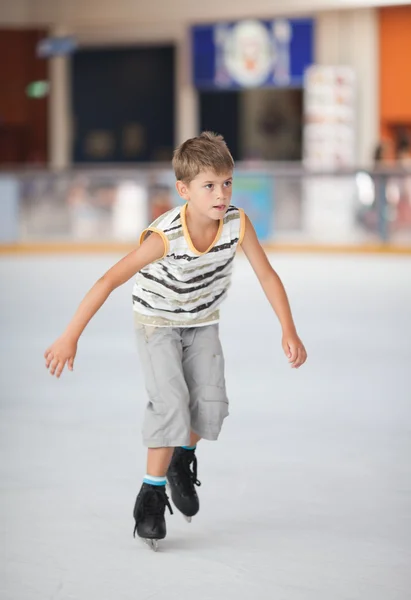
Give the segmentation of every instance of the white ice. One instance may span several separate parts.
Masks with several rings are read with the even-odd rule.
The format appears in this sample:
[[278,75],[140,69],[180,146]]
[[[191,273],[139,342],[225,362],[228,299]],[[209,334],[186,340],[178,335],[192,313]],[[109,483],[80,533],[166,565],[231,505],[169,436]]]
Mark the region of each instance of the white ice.
[[232,411],[218,443],[202,442],[198,450],[201,511],[189,526],[178,513],[167,519],[168,535],[156,555],[133,537],[132,509],[145,469],[145,454],[139,435],[146,396],[134,340],[131,307],[131,282],[115,292],[89,326],[80,342],[74,373],[65,372],[59,381],[49,375],[44,366],[43,351],[63,330],[86,290],[119,257],[110,255],[0,258],[0,382],[1,388],[0,421],[0,600],[245,600],[261,598],[280,600],[408,600],[411,596],[411,259],[403,257],[270,256],[287,287],[300,333],[310,358],[300,371],[291,370],[282,352],[280,329],[252,271],[242,256],[238,256],[234,284],[222,315],[221,334],[226,356],[226,373]]

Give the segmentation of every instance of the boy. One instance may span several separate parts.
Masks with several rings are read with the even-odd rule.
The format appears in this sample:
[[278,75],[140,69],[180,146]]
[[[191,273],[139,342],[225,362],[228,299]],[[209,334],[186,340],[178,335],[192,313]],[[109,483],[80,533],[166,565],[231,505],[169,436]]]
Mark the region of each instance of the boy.
[[46,364],[52,375],[60,376],[66,364],[72,371],[79,337],[90,320],[114,289],[136,276],[133,292],[133,303],[139,348],[149,400],[146,410],[143,429],[144,444],[148,447],[147,472],[134,506],[135,532],[157,549],[157,540],[166,537],[165,506],[172,512],[165,489],[166,480],[170,487],[173,503],[189,519],[199,511],[199,502],[195,487],[200,485],[197,476],[196,444],[202,439],[217,440],[228,409],[224,376],[224,361],[218,333],[219,306],[227,295],[236,249],[241,245],[256,274],[265,293],[280,321],[283,332],[283,349],[293,368],[299,368],[306,360],[306,351],[296,332],[285,290],[258,241],[253,226],[242,210],[230,205],[234,164],[232,157],[222,137],[205,131],[199,136],[188,140],[176,149],[173,159],[177,191],[186,204],[166,212],[141,234],[139,248],[128,254],[99,279],[83,300],[64,334],[45,352]]

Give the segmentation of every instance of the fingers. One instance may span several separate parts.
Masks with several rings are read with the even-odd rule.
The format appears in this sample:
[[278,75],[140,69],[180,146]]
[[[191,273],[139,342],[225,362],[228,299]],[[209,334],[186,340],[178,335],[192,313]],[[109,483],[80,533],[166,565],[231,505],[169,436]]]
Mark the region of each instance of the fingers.
[[298,346],[294,344],[289,344],[288,347],[289,347],[289,351],[288,355],[287,355],[289,359],[289,363],[293,364],[296,360],[298,356]]
[[[59,378],[67,362],[67,358],[59,358],[58,356],[54,356],[53,352],[48,352],[46,356],[46,368],[49,369],[51,375],[56,375],[57,378]],[[68,367],[72,372],[74,361],[74,357],[71,357],[68,361]]]
[[56,373],[56,377],[59,378],[65,366],[66,362],[66,360],[60,360],[57,366]]
[[291,356],[290,348],[287,342],[285,341],[284,340],[282,344],[283,350],[287,358],[290,358]]
[[297,348],[297,355],[296,359],[292,364],[292,368],[298,368],[304,364],[307,358],[307,354],[305,349],[304,346]]
[[297,368],[300,366],[301,350],[302,349],[298,348],[296,350],[296,356],[294,361],[292,361],[291,367],[293,368]]
[[49,369],[51,363],[54,358],[54,354],[50,351],[46,351],[45,357],[46,359],[46,368]]
[[63,370],[66,363],[66,359],[62,359],[54,358],[51,364],[50,370],[50,374],[52,375],[56,375],[57,378],[59,378]]
[[57,357],[53,357],[50,363],[50,374],[53,375],[54,375],[57,367],[59,363],[59,359]]

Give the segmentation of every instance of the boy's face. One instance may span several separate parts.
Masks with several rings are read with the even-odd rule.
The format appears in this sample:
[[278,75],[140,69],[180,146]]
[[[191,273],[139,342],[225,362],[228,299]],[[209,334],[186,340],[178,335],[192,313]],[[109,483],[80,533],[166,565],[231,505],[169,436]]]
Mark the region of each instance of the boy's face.
[[177,182],[177,189],[181,197],[190,202],[190,205],[203,215],[215,220],[223,218],[231,202],[233,173],[231,171],[220,175],[211,170],[203,170],[187,185],[180,181]]

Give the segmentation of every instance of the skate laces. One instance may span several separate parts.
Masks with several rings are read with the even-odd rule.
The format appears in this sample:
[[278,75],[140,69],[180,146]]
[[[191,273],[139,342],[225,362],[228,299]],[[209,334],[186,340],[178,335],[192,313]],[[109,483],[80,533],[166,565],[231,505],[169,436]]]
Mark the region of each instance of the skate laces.
[[197,478],[197,459],[194,453],[192,464],[193,462],[193,466],[191,474],[191,479],[193,484],[199,487],[200,485],[201,487],[201,483]]
[[146,515],[162,515],[166,506],[169,510],[170,514],[173,514],[173,512],[167,495],[159,490],[149,490],[151,491],[146,493],[143,499],[143,504]]
[[184,453],[181,453],[179,459],[183,472],[185,476],[181,478],[181,483],[184,490],[189,492],[193,492],[195,486],[201,486],[201,482],[197,478],[197,459],[194,453],[186,450],[184,450]]
[[134,538],[136,532],[138,523],[148,515],[152,516],[156,519],[160,518],[164,515],[165,507],[167,507],[171,515],[174,514],[168,498],[167,494],[159,489],[151,489],[146,489],[142,498],[141,504],[138,509],[135,518],[135,522],[136,522],[133,534]]

